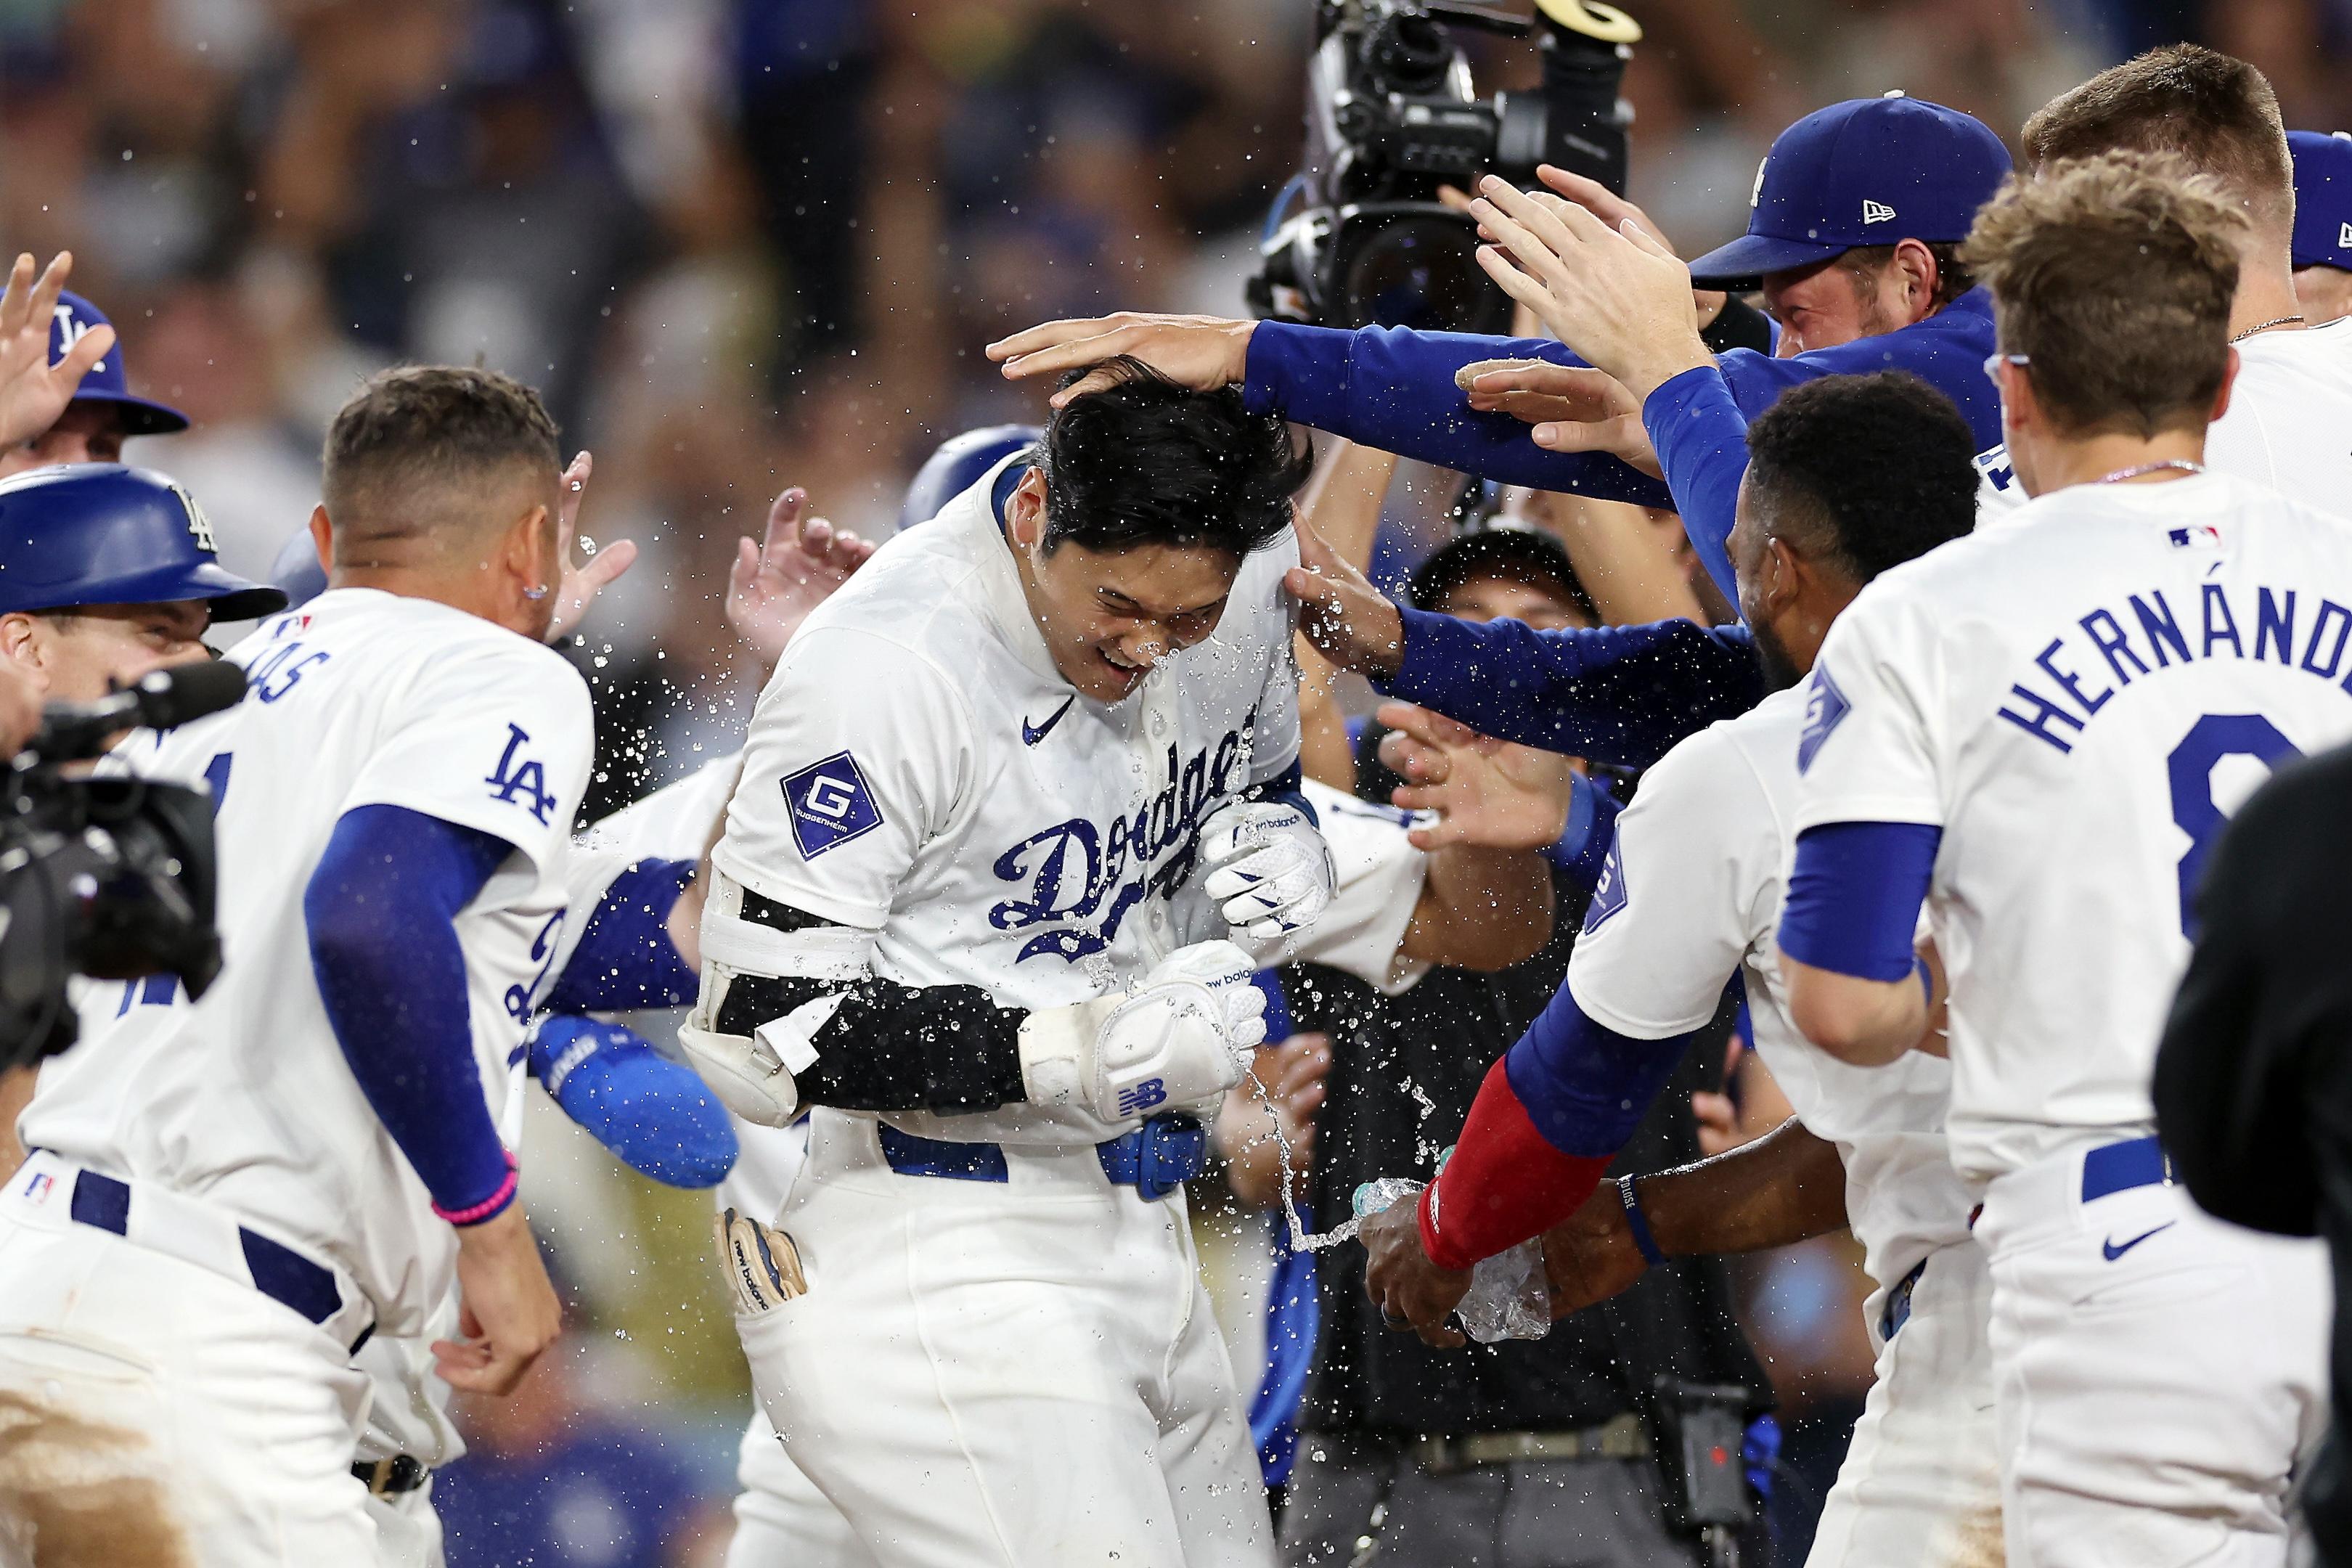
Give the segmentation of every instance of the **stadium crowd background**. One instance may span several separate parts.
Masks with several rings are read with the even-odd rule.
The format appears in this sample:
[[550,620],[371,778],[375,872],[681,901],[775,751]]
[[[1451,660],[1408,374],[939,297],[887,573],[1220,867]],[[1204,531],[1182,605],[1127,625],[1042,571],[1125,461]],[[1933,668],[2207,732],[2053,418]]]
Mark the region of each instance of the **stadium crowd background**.
[[[784,483],[804,484],[835,521],[887,536],[912,466],[945,434],[1037,414],[1037,394],[1004,384],[978,345],[1029,322],[1124,308],[1238,313],[1259,217],[1297,160],[1306,1],[767,0],[19,0],[0,9],[0,219],[10,251],[76,252],[75,284],[120,324],[133,388],[187,410],[195,427],[133,449],[204,497],[230,570],[259,576],[317,499],[317,446],[327,418],[367,371],[401,360],[486,363],[544,388],[572,445],[597,454],[587,532],[637,542],[645,558],[598,606],[577,653],[595,691],[604,748],[588,812],[597,816],[736,744],[753,694],[718,612],[735,544]],[[1625,79],[1635,111],[1633,194],[1689,255],[1739,232],[1757,163],[1773,133],[1811,107],[1900,87],[2011,131],[2054,91],[2152,43],[2194,37],[2260,66],[2293,126],[2352,125],[2352,3],[2339,0],[1638,0],[1647,37]],[[464,1568],[467,1515],[530,1498],[544,1562],[604,1567],[716,1561],[749,1389],[702,1248],[708,1195],[654,1188],[551,1112],[536,1122],[528,1204],[556,1254],[575,1330],[512,1402],[471,1409],[472,1454],[436,1494]],[[1747,1323],[1779,1386],[1793,1465],[1824,1489],[1871,1373],[1850,1249],[1827,1241],[1765,1258],[1747,1272]],[[1253,1262],[1263,1222],[1202,1204],[1237,1363],[1254,1352]],[[1380,562],[1396,575],[1439,538],[1438,483],[1406,483],[1392,497]],[[1532,79],[1524,47],[1472,38],[1485,89]],[[1806,1500],[1788,1497],[1783,1527],[1803,1531]]]

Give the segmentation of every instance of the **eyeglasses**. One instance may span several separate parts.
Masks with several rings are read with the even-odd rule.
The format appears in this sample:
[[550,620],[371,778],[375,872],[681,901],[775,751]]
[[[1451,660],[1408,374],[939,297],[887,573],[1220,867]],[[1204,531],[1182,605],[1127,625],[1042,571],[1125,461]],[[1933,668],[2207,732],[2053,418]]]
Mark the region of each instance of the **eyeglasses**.
[[1997,353],[1987,357],[1982,365],[1983,373],[1998,385],[1999,382],[1998,367],[2004,363],[2021,367],[2029,366],[2031,357],[2022,353]]

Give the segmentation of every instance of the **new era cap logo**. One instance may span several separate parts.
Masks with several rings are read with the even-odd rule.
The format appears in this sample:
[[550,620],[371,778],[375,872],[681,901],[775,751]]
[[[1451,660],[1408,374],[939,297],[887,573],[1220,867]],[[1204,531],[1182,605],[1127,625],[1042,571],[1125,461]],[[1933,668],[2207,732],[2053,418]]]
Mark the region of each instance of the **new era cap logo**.
[[1893,221],[1897,215],[1892,207],[1876,201],[1865,199],[1863,205],[1863,221],[1866,225]]
[[2352,222],[2340,223],[2337,244],[2339,247],[2352,248]]

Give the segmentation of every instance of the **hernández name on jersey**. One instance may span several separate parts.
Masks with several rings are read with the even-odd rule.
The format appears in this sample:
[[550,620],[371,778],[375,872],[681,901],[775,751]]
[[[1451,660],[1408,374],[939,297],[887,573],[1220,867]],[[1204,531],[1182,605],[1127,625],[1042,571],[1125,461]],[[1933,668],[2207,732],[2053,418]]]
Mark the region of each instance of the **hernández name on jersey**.
[[[2176,603],[2179,595],[2154,587],[2090,611],[2061,627],[2014,681],[1998,716],[2064,753],[2120,689],[2178,665],[2224,658],[2274,662],[2352,690],[2352,673],[2346,658],[2352,633],[2352,608],[2308,590],[2209,581],[2199,585],[2193,603]],[[2176,548],[2216,548],[2216,530],[2201,525],[2168,531]]]

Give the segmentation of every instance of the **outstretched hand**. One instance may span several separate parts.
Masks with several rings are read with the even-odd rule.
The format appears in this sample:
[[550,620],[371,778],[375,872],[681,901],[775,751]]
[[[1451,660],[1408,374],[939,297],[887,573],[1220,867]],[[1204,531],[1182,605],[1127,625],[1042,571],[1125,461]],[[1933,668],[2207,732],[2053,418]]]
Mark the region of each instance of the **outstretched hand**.
[[740,539],[730,572],[725,615],[729,624],[765,668],[772,668],[806,617],[871,557],[877,546],[854,531],[836,528],[824,518],[808,517],[809,499],[803,488],[788,488],[772,502],[762,540]]
[[1393,676],[1402,666],[1403,626],[1401,613],[1363,574],[1337,554],[1303,519],[1296,524],[1302,564],[1285,573],[1284,588],[1300,605],[1299,629],[1320,653],[1341,668],[1384,678]]
[[1542,850],[1559,840],[1571,812],[1574,774],[1565,756],[1475,734],[1451,721],[1409,703],[1381,705],[1374,717],[1391,732],[1381,741],[1381,759],[1409,782],[1391,792],[1393,803],[1402,808],[1438,813],[1435,823],[1412,829],[1408,837],[1416,847],[1430,851],[1457,843],[1510,850]]
[[[1246,373],[1248,343],[1257,322],[1204,316],[1121,312],[1100,318],[1055,320],[986,345],[986,357],[1000,363],[1008,380],[1055,374],[1122,356],[1132,356],[1181,384],[1204,392],[1242,382]],[[1055,394],[1049,402],[1055,409],[1109,383],[1109,376],[1098,373]]]
[[72,399],[86,374],[104,358],[117,341],[111,326],[94,327],[71,344],[55,365],[49,363],[48,349],[57,301],[73,268],[71,252],[59,252],[36,279],[30,253],[17,256],[0,296],[0,447],[15,446],[39,437],[56,423]]
[[632,541],[619,540],[599,550],[580,540],[583,548],[591,551],[584,562],[576,567],[571,562],[571,544],[578,539],[577,524],[593,465],[591,453],[580,450],[560,477],[559,535],[565,542],[565,562],[555,611],[546,639],[554,643],[577,629],[600,591],[626,574],[637,557],[637,548]]
[[1488,360],[1465,364],[1454,377],[1475,412],[1504,412],[1535,426],[1530,434],[1537,445],[1557,452],[1605,452],[1652,476],[1663,478],[1663,469],[1642,418],[1642,401],[1608,373],[1589,367],[1561,365],[1542,360]]
[[1700,336],[1687,268],[1664,243],[1629,216],[1614,227],[1580,205],[1550,195],[1523,193],[1504,180],[1488,175],[1470,210],[1495,243],[1479,248],[1478,263],[1507,294],[1535,311],[1547,328],[1589,363],[1615,376],[1638,401],[1684,370],[1713,362]]

